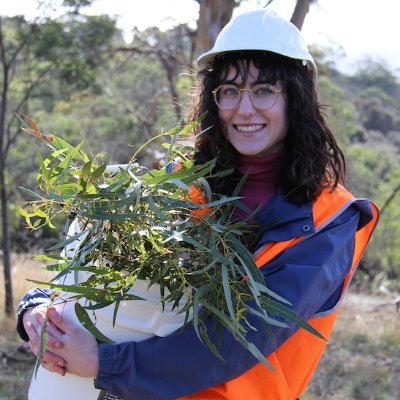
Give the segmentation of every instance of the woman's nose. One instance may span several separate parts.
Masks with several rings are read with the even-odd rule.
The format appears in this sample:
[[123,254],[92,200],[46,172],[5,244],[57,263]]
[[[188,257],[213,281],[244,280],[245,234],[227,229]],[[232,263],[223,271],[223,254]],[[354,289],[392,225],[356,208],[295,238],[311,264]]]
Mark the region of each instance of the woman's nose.
[[248,115],[252,115],[255,113],[255,109],[253,104],[251,100],[251,92],[248,90],[244,90],[242,91],[241,92],[241,96],[239,101],[238,112],[240,115],[244,116]]

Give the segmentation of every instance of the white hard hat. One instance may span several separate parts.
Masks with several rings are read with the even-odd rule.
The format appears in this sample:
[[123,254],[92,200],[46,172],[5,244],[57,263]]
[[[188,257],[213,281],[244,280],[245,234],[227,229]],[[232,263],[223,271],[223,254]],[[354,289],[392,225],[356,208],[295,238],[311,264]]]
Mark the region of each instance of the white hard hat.
[[272,11],[267,9],[259,9],[257,10],[245,12],[234,17],[220,32],[212,49],[204,53],[198,58],[197,62],[200,67],[204,68],[208,62],[217,55],[226,52],[245,50],[257,50],[273,52],[290,58],[302,60],[307,67],[315,83],[317,75],[317,69],[314,61],[300,32],[296,26],[290,22],[282,18]]

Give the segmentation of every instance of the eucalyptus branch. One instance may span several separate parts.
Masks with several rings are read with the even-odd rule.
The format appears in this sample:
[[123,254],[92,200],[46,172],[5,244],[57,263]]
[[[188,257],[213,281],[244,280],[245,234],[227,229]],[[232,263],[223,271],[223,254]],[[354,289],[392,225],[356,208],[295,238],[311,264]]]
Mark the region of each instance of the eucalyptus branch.
[[[56,136],[42,133],[32,120],[25,116],[23,130],[50,149],[51,154],[44,159],[38,156],[39,168],[37,179],[40,193],[27,189],[22,190],[32,199],[21,205],[20,212],[31,230],[45,225],[53,226],[52,220],[58,215],[69,216],[72,212],[80,223],[80,231],[69,233],[66,239],[47,250],[56,252],[65,249],[48,268],[58,273],[51,282],[39,282],[49,287],[72,295],[75,300],[84,300],[84,304],[77,302],[74,308],[78,319],[93,335],[104,340],[104,336],[97,328],[88,313],[114,304],[114,321],[120,301],[138,299],[130,292],[138,280],[146,280],[150,286],[158,284],[160,292],[160,308],[168,304],[185,314],[185,323],[192,323],[199,339],[205,343],[217,357],[221,357],[218,343],[212,343],[204,321],[209,317],[213,319],[217,330],[224,328],[231,332],[248,351],[262,363],[269,365],[262,353],[248,339],[248,333],[254,329],[248,321],[249,315],[254,315],[261,320],[267,335],[273,325],[286,326],[281,319],[293,322],[321,337],[315,329],[300,318],[291,310],[287,301],[267,288],[262,274],[256,265],[253,256],[243,243],[256,228],[235,216],[234,210],[239,204],[240,185],[230,198],[212,192],[207,179],[216,176],[225,177],[233,171],[214,172],[215,159],[198,166],[189,158],[193,149],[178,146],[180,137],[184,139],[194,129],[195,124],[177,127],[167,132],[163,132],[148,141],[137,150],[128,165],[109,170],[101,158],[92,158],[84,151],[82,142],[75,147]],[[135,163],[136,157],[149,143],[162,137],[168,137],[171,141],[165,144],[167,166],[179,156],[180,162],[175,170],[167,172],[166,168],[149,170]],[[70,285],[60,284],[59,280],[68,275],[82,273],[84,278]]]

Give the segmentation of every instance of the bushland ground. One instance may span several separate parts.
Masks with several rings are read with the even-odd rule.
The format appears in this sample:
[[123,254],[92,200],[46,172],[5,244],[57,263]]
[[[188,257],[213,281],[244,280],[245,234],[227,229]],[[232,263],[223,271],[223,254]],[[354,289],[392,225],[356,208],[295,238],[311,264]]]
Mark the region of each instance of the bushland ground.
[[[317,371],[307,392],[303,396],[301,400],[400,400],[400,314],[389,296],[372,296],[351,289],[344,301],[339,319]],[[3,296],[0,298],[0,400],[27,400],[27,390],[32,373],[35,360],[26,347],[15,335],[15,319],[5,319],[1,313],[3,309]],[[15,298],[19,299],[24,292],[34,285],[25,278],[48,279],[48,273],[41,271],[38,263],[33,261],[31,255],[13,257],[13,271]],[[4,287],[0,277],[0,288]]]

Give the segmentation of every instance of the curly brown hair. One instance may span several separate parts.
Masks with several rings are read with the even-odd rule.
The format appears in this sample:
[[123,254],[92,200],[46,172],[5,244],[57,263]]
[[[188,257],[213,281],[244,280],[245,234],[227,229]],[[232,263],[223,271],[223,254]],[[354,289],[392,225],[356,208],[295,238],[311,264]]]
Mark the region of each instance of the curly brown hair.
[[[274,84],[279,81],[282,86],[287,106],[289,128],[285,139],[284,148],[277,180],[277,185],[288,199],[298,205],[314,200],[324,188],[328,187],[334,190],[338,183],[344,184],[345,170],[345,159],[331,131],[327,126],[321,104],[319,103],[311,76],[301,60],[296,60],[273,53],[262,51],[244,51],[227,53],[218,57],[199,73],[200,82],[195,94],[198,100],[192,110],[191,119],[195,120],[204,115],[200,127],[202,133],[196,137],[196,146],[195,163],[202,163],[216,158],[216,169],[221,170],[229,168],[235,168],[240,156],[226,138],[224,125],[218,115],[218,108],[213,99],[212,91],[226,79],[230,66],[235,69],[237,76],[242,76],[243,82],[247,78],[251,62],[259,71],[259,80]],[[231,194],[237,183],[238,177],[234,174],[231,179],[211,179],[213,190],[220,193]]]

